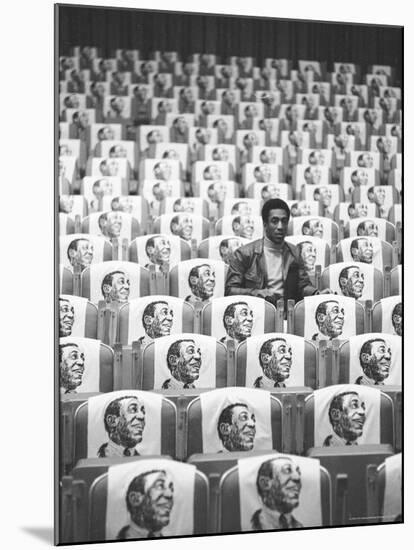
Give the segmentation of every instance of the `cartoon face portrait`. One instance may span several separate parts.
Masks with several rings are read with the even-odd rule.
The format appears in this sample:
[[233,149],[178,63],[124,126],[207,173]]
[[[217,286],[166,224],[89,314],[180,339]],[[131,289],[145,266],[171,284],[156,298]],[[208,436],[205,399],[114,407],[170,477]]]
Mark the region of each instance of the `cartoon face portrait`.
[[365,286],[364,279],[365,278],[359,267],[355,266],[350,266],[341,270],[339,277],[339,286],[343,295],[357,299],[361,298]]
[[94,248],[92,243],[88,239],[84,238],[79,238],[72,241],[69,245],[67,251],[67,255],[70,263],[73,267],[78,266],[83,270],[91,265],[93,258],[94,252]]
[[[290,526],[285,515],[290,514],[299,504],[300,493],[302,488],[301,471],[298,465],[289,457],[278,457],[266,461],[260,467],[257,474],[256,484],[257,490],[263,504],[263,508],[255,512],[251,521],[252,525],[255,530],[262,530],[266,528],[263,524],[265,521],[263,516],[266,512],[271,516],[276,513],[279,518],[279,528],[299,527],[303,527],[292,514],[290,517]],[[281,517],[285,518],[286,526],[282,522]]]
[[360,236],[369,236],[378,237],[378,225],[373,221],[367,220],[369,221],[364,221],[359,224],[357,228],[357,235]]
[[162,529],[169,525],[171,512],[174,504],[174,484],[171,475],[164,470],[151,470],[151,471],[143,473],[134,478],[129,485],[126,494],[126,498],[127,508],[130,515],[132,525],[127,525],[120,530],[117,537],[118,540],[124,540],[137,538],[137,532],[142,533],[141,537],[158,537],[162,536]]
[[106,443],[101,446],[98,451],[98,457],[105,457],[118,456],[117,450],[120,448],[124,456],[137,456],[139,453],[135,448],[142,440],[146,422],[146,413],[144,403],[139,400],[136,396],[122,396],[110,402],[107,406],[104,413],[104,424],[110,443]]
[[209,300],[213,295],[216,283],[215,272],[213,268],[208,264],[200,264],[202,265],[195,266],[189,271],[188,282],[189,286],[193,295],[203,301]]
[[74,323],[75,315],[74,307],[68,299],[59,297],[59,336],[61,337],[70,336],[72,332],[72,328]]
[[170,335],[171,330],[173,323],[174,315],[173,311],[166,301],[150,302],[145,308],[142,317],[142,324],[146,333],[149,337],[154,339],[160,337]]
[[311,206],[308,202],[304,201],[300,201],[298,202],[293,202],[290,207],[291,217],[307,216],[311,214]]
[[248,202],[244,201],[238,201],[233,205],[231,210],[231,214],[234,215],[238,214],[244,216],[248,216],[252,214],[252,210],[251,207]]
[[257,146],[259,144],[259,140],[257,134],[254,132],[248,132],[243,138],[243,146],[248,150],[252,149],[253,146]]
[[276,163],[277,159],[277,154],[273,151],[265,149],[264,149],[259,153],[260,162],[264,164],[269,163],[273,164]]
[[188,124],[185,118],[186,117],[181,116],[176,118],[173,122],[173,126],[174,128],[179,134],[184,135],[188,130]]
[[223,202],[224,201],[227,194],[227,188],[225,184],[220,182],[216,182],[210,185],[209,186],[207,192],[208,198],[214,203],[219,204]]
[[169,348],[167,354],[167,364],[172,376],[175,380],[184,384],[184,387],[194,387],[194,383],[199,377],[200,370],[202,365],[202,361],[201,350],[194,340],[190,339],[186,340],[179,340],[173,343]]
[[222,176],[220,168],[216,165],[208,165],[203,171],[203,179],[206,180],[221,180]]
[[360,167],[369,168],[373,168],[374,166],[374,161],[373,156],[369,153],[364,153],[360,155],[359,155],[357,159],[357,165]]
[[322,177],[322,173],[321,169],[317,166],[309,166],[305,169],[304,174],[304,178],[307,184],[315,185],[319,185],[321,181]]
[[328,436],[324,442],[324,446],[331,446],[352,445],[357,444],[357,439],[363,434],[363,430],[366,419],[366,411],[365,403],[360,397],[358,393],[353,391],[346,391],[340,393],[333,398],[330,404],[328,413],[330,422],[335,435]]
[[256,182],[263,183],[269,183],[271,179],[272,175],[272,172],[270,167],[266,165],[259,165],[254,168],[253,173]]
[[316,249],[312,242],[308,241],[302,241],[304,242],[298,243],[297,248],[299,255],[303,262],[305,269],[308,273],[312,273],[315,271],[316,257],[317,257],[316,253]]
[[236,236],[243,237],[249,239],[253,238],[254,228],[254,219],[249,216],[236,216],[232,222],[232,228],[233,232]]
[[179,198],[174,202],[173,207],[173,211],[176,212],[183,212],[194,213],[195,206],[194,204],[194,200],[190,198]]
[[78,344],[72,343],[67,343],[59,346],[60,379],[60,385],[62,393],[76,393],[76,389],[82,384],[82,380],[85,369],[85,357],[84,352]]
[[149,145],[159,143],[163,141],[163,137],[161,133],[158,129],[154,129],[149,132],[146,137],[147,142]]
[[367,238],[358,238],[353,240],[350,246],[351,256],[354,261],[363,263],[372,264],[373,261],[374,251],[372,242]]
[[320,186],[322,187],[317,187],[314,192],[313,197],[315,201],[320,201],[323,206],[327,208],[331,205],[332,199],[332,192],[330,188],[326,186]]
[[350,219],[352,219],[362,217],[367,217],[368,213],[368,207],[366,204],[360,203],[351,203],[348,207],[348,215]]
[[127,156],[127,152],[125,148],[121,145],[115,145],[110,148],[109,153],[109,157],[112,158],[126,158]]
[[362,345],[359,358],[361,368],[365,376],[365,381],[357,380],[356,383],[365,383],[377,385],[382,385],[384,380],[388,378],[391,366],[392,353],[389,345],[383,338],[375,338],[367,341]]
[[273,338],[264,342],[260,348],[259,357],[259,362],[263,372],[264,377],[259,377],[255,382],[254,387],[272,386],[275,387],[285,387],[285,381],[289,378],[292,365],[292,348],[284,338]]
[[324,232],[324,230],[323,225],[321,221],[317,219],[308,219],[302,226],[302,234],[308,236],[312,236],[320,238],[323,238]]
[[227,162],[229,159],[229,153],[227,149],[223,147],[218,146],[213,149],[212,154],[212,159],[215,161],[223,161]]
[[[320,303],[317,307],[315,313],[315,318],[318,329],[321,334],[329,338],[329,339],[336,338],[342,334],[345,318],[344,308],[340,306],[338,301],[334,300],[328,300]],[[314,336],[312,339],[316,339]]]
[[101,286],[102,295],[107,303],[113,302],[124,303],[128,302],[130,291],[130,280],[128,275],[123,271],[114,271],[104,276]]
[[385,189],[381,186],[374,186],[369,188],[367,193],[368,199],[369,201],[374,203],[378,206],[383,206],[385,201],[386,195]]
[[393,326],[396,334],[400,336],[402,336],[403,330],[403,319],[402,302],[399,302],[394,306],[391,317],[392,323]]
[[101,198],[104,196],[113,194],[113,185],[111,181],[106,179],[102,179],[95,181],[92,186],[92,191],[93,195],[97,198]]
[[262,187],[261,192],[261,196],[263,200],[264,201],[268,200],[272,198],[281,198],[281,188],[276,184],[272,184],[270,183]]
[[367,171],[363,169],[358,169],[354,171],[353,171],[351,175],[351,180],[354,186],[355,187],[364,186],[368,184],[369,179],[369,175]]
[[256,432],[256,420],[254,412],[250,410],[249,406],[244,403],[235,403],[224,408],[221,412],[218,420],[217,429],[219,437],[225,449],[230,452],[241,451],[249,451],[253,449]]
[[111,239],[114,238],[119,238],[121,234],[122,226],[123,219],[121,214],[117,212],[108,212],[100,215],[98,220],[98,224],[103,236]]
[[99,165],[99,170],[102,175],[108,177],[113,176],[117,176],[119,172],[119,164],[117,160],[113,159],[109,160],[110,159],[106,159],[102,161],[101,161]]
[[156,201],[161,201],[171,194],[171,185],[165,181],[158,181],[158,182],[154,184],[152,188],[152,192],[153,196]]
[[230,259],[233,255],[235,250],[240,247],[242,243],[240,239],[234,238],[230,238],[222,240],[219,246],[219,251],[221,259],[229,266]]
[[134,209],[134,203],[131,197],[127,196],[119,196],[111,200],[111,209],[112,211],[116,211],[123,212],[131,215]]
[[170,225],[170,229],[173,234],[178,236],[187,241],[191,240],[193,231],[193,221],[191,217],[184,214],[179,215],[175,216],[171,219]]
[[166,181],[171,179],[172,171],[172,169],[169,163],[165,161],[161,161],[157,163],[156,163],[153,168],[153,173],[156,179],[159,180]]
[[156,265],[163,265],[170,261],[171,247],[170,241],[165,237],[160,235],[161,236],[150,237],[147,241],[145,246],[145,250],[150,262]]
[[225,310],[223,316],[223,321],[224,327],[228,336],[238,342],[240,342],[251,336],[254,316],[253,317],[253,312],[246,302],[239,301],[228,305]]

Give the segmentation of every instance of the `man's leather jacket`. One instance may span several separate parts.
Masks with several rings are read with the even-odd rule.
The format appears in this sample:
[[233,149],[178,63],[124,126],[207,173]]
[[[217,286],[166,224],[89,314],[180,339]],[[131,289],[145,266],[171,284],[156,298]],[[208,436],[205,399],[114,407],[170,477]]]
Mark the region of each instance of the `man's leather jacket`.
[[[229,260],[229,268],[227,274],[225,286],[225,295],[248,295],[257,296],[259,290],[267,288],[268,277],[265,258],[263,250],[264,244],[264,238],[253,241],[237,249]],[[283,251],[283,271],[285,308],[287,300],[291,299],[297,302],[308,296],[315,294],[317,290],[312,284],[304,268],[303,263],[298,257],[295,247],[285,241]]]

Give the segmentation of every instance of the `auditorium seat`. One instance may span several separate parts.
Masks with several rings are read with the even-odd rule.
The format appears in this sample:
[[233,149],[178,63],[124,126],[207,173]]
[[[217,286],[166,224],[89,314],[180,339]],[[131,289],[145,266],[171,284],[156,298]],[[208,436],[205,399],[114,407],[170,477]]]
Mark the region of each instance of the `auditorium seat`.
[[75,231],[75,221],[68,215],[60,212],[59,215],[59,234],[62,235],[69,235],[74,233]]
[[59,292],[63,294],[67,294],[71,295],[73,292],[73,275],[71,271],[66,267],[59,265]]
[[263,236],[263,224],[261,216],[243,215],[244,216],[236,215],[227,215],[229,216],[224,216],[218,220],[215,226],[215,231],[216,235],[229,235],[233,234],[233,236],[246,238],[252,240],[264,237]]
[[371,465],[368,467],[366,480],[367,494],[367,515],[371,518],[373,523],[399,523],[403,521],[402,506],[403,497],[402,492],[403,488],[402,483],[402,455],[400,453],[386,458],[379,466]]
[[345,226],[344,235],[345,237],[368,236],[378,237],[382,240],[392,244],[395,239],[395,226],[384,219],[367,217],[360,218],[355,218],[350,220]]
[[340,241],[337,246],[337,263],[354,261],[361,262],[374,265],[373,266],[383,272],[386,265],[390,268],[393,266],[393,247],[388,243],[376,237],[350,237]]
[[[397,334],[402,335],[402,299],[401,295],[394,295],[382,299],[374,304],[372,308],[372,330],[375,332],[381,332],[385,334]],[[395,311],[396,306],[400,308],[400,311]],[[397,319],[393,318],[397,315]]]
[[250,240],[242,237],[236,237],[233,235],[218,235],[207,238],[201,241],[198,247],[198,258],[209,258],[213,260],[223,260],[227,265],[229,262],[229,258],[237,248],[250,242]]
[[364,302],[368,300],[374,302],[382,298],[384,294],[384,283],[383,272],[372,265],[351,260],[352,261],[338,262],[329,266],[322,272],[321,279],[321,289],[331,289],[340,295],[349,296]]

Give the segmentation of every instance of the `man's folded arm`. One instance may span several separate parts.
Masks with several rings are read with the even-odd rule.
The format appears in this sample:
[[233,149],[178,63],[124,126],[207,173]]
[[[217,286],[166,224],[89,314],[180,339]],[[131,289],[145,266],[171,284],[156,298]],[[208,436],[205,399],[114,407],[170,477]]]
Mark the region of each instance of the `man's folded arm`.
[[229,261],[229,267],[227,273],[225,287],[225,296],[242,294],[245,295],[251,295],[255,296],[256,289],[246,288],[245,285],[244,278],[245,268],[242,259],[241,255],[239,255],[237,249]]

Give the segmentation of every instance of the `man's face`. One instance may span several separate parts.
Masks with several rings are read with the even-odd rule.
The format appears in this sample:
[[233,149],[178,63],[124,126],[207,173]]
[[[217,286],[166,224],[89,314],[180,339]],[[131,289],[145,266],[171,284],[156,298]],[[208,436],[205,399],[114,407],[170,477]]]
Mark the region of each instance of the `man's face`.
[[62,356],[60,364],[60,383],[62,387],[68,390],[73,390],[81,385],[85,367],[85,357],[83,352],[79,346],[75,344],[66,346],[62,350]]
[[156,200],[161,201],[167,196],[170,194],[170,185],[168,184],[164,181],[160,181],[155,184],[152,189],[153,195]]
[[110,238],[116,238],[120,237],[122,226],[122,214],[115,212],[110,212],[107,216],[107,221],[106,228],[107,236]]
[[337,411],[338,420],[337,418],[338,425],[334,429],[339,435],[348,441],[353,441],[362,435],[366,417],[365,408],[365,404],[356,393],[353,393],[342,396],[342,411]]
[[356,218],[361,217],[366,217],[368,214],[368,207],[366,204],[358,203],[356,204],[355,205],[354,214],[352,217],[351,214],[350,213],[350,218],[353,217]]
[[265,201],[271,198],[280,198],[281,192],[281,191],[277,184],[268,184],[262,188],[261,195],[263,200]]
[[236,209],[233,206],[232,213],[233,214],[238,214],[243,216],[247,216],[251,215],[251,208],[247,202],[241,202],[234,206],[237,206]]
[[81,111],[78,116],[79,126],[82,128],[86,128],[89,124],[89,116],[87,112],[83,111]]
[[109,156],[112,158],[126,158],[127,154],[127,152],[122,146],[118,145],[114,147],[113,151],[110,152]]
[[260,165],[255,168],[254,172],[254,176],[257,182],[265,183],[269,183],[271,179],[272,171],[270,167],[266,165]]
[[374,187],[374,200],[375,204],[379,206],[383,206],[385,201],[386,195],[385,189],[381,187]]
[[107,126],[103,128],[102,127],[101,137],[102,135],[101,140],[114,140],[114,132],[112,128],[108,126]]
[[316,249],[312,243],[304,243],[301,248],[301,258],[307,271],[313,271],[315,266],[316,258]]
[[136,397],[121,399],[120,406],[119,416],[112,415],[107,421],[111,429],[110,439],[126,448],[133,447],[142,441],[143,433],[146,422],[145,417],[146,413],[144,404],[140,402]]
[[74,322],[74,308],[72,304],[68,300],[64,299],[59,299],[59,318],[60,322],[59,329],[59,336],[62,337],[71,335]]
[[364,222],[362,226],[362,232],[360,229],[359,234],[366,236],[371,236],[378,237],[378,227],[376,223],[374,222],[368,221],[370,222]]
[[304,176],[307,184],[318,185],[320,184],[322,177],[322,171],[317,167],[319,166],[312,166],[305,174]]
[[120,113],[123,111],[124,107],[124,100],[120,97],[116,97],[111,103],[112,108],[115,112]]
[[351,248],[351,254],[354,261],[357,261],[370,264],[372,263],[374,253],[373,246],[372,242],[371,242],[366,239],[359,239],[357,244],[357,248]]
[[204,172],[204,179],[207,180],[221,180],[221,171],[219,167],[215,165],[210,165]]
[[402,336],[403,326],[403,320],[402,316],[398,313],[394,313],[392,316],[392,323],[394,327],[394,329],[397,335]]
[[105,162],[105,163],[103,167],[103,171],[101,168],[102,175],[107,176],[117,176],[119,171],[119,164],[117,160],[113,159]]
[[130,281],[128,276],[124,273],[115,273],[112,278],[112,284],[109,290],[109,296],[111,301],[122,303],[126,303],[128,301],[130,292]]
[[[160,472],[147,475],[145,486],[145,495],[141,505],[137,509],[136,514],[131,512],[131,518],[136,523],[152,531],[158,531],[169,524],[171,511],[174,503],[173,497],[174,493],[174,486],[172,478],[168,473]],[[135,520],[135,514],[139,519]]]
[[238,236],[250,239],[253,237],[254,229],[254,221],[252,217],[248,216],[239,216],[241,222],[237,223],[234,223],[233,226],[234,233]]
[[224,201],[227,194],[227,189],[226,185],[218,182],[213,185],[211,189],[209,187],[208,192],[208,196],[212,202],[218,203],[222,203]]
[[226,433],[227,438],[223,443],[226,449],[230,451],[249,451],[253,449],[256,432],[256,423],[255,414],[249,411],[249,409],[245,406],[235,406],[232,410],[232,416],[231,425],[223,423],[221,426]]
[[372,155],[368,153],[366,153],[359,156],[357,162],[359,166],[367,168],[372,168],[373,166],[374,161]]
[[184,134],[188,127],[186,119],[183,117],[179,117],[174,124],[176,128],[180,134]]
[[157,179],[163,180],[165,181],[170,179],[172,174],[172,167],[167,162],[163,161],[162,161],[157,164],[159,165],[154,166],[154,174]]
[[357,170],[355,175],[352,179],[354,186],[363,186],[368,184],[369,176],[366,170]]
[[331,190],[327,187],[324,186],[319,188],[320,199],[318,199],[322,202],[323,206],[328,207],[331,205],[332,198],[332,194]]
[[149,144],[158,143],[162,142],[162,136],[159,130],[154,130],[147,134],[147,141]]
[[201,350],[195,343],[193,340],[190,340],[181,342],[180,347],[180,352],[179,356],[170,356],[170,363],[173,367],[172,374],[178,380],[186,384],[192,383],[199,378],[199,373],[201,366]]
[[151,321],[152,335],[155,338],[170,335],[171,330],[173,323],[173,317],[174,317],[172,309],[168,305],[167,303],[157,303],[154,310],[154,315]]
[[179,236],[185,240],[191,240],[192,236],[193,228],[193,222],[191,217],[184,215],[179,216],[178,224],[173,225],[173,233]]
[[72,250],[69,251],[70,258],[70,262],[72,266],[79,265],[83,269],[87,267],[91,264],[93,259],[94,250],[93,243],[92,245],[88,239],[82,239],[77,242],[76,252]]
[[289,377],[292,364],[292,350],[289,344],[284,339],[280,339],[272,342],[272,351],[271,355],[264,353],[261,354],[261,361],[264,374],[269,378],[277,382],[283,382]]
[[182,198],[174,204],[174,212],[183,212],[194,213],[194,201],[190,198]]
[[364,288],[364,275],[358,267],[353,267],[348,270],[348,274],[347,278],[342,276],[340,280],[340,285],[342,292],[344,296],[355,297],[353,298],[357,299],[361,298]]
[[317,322],[320,332],[326,336],[334,338],[342,334],[344,323],[345,318],[344,309],[340,307],[339,303],[335,301],[331,301],[326,304],[326,314],[319,313],[317,317]]
[[163,155],[163,158],[166,158],[175,160],[179,160],[179,156],[177,152],[175,150],[171,149],[166,151],[165,151]]
[[387,378],[388,378],[391,365],[391,360],[392,356],[391,349],[387,343],[383,340],[378,340],[371,343],[371,354],[369,355],[366,353],[362,354],[362,363],[361,365],[365,374],[376,382],[381,382]]
[[289,217],[288,213],[282,209],[271,209],[268,216],[267,222],[264,223],[264,231],[267,238],[276,244],[282,244],[284,240],[287,233]]
[[301,472],[299,467],[289,458],[281,458],[275,460],[273,464],[273,479],[261,478],[262,491],[266,491],[262,498],[265,505],[270,509],[279,511],[281,513],[289,513],[299,505],[299,498],[302,485],[301,480]]
[[212,156],[213,160],[220,161],[224,161],[228,162],[229,156],[228,150],[222,147],[218,147],[213,150]]
[[192,88],[185,88],[183,92],[183,97],[188,104],[194,100]]
[[228,333],[231,333],[236,340],[242,341],[251,336],[252,329],[253,325],[253,313],[247,303],[246,303],[236,305],[235,307],[234,316],[226,318],[226,322]]
[[246,149],[248,150],[252,149],[252,147],[257,145],[259,144],[259,140],[257,134],[253,132],[249,132],[249,133],[245,135],[243,139],[243,143]]
[[316,220],[310,220],[309,227],[310,228],[304,228],[305,232],[304,234],[308,234],[308,235],[320,238],[323,238],[323,231],[324,233],[322,221]]
[[198,270],[198,277],[191,277],[190,281],[193,294],[205,300],[211,298],[214,292],[216,282],[215,277],[215,273],[212,267],[208,265],[202,265]]
[[126,213],[131,214],[133,210],[134,206],[134,204],[131,198],[131,197],[126,196],[122,196],[118,198],[118,210]]
[[171,247],[169,240],[163,237],[156,237],[154,240],[154,247],[148,247],[148,255],[151,261],[155,264],[161,265],[164,263],[169,262],[170,259]]

